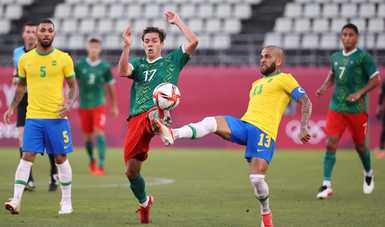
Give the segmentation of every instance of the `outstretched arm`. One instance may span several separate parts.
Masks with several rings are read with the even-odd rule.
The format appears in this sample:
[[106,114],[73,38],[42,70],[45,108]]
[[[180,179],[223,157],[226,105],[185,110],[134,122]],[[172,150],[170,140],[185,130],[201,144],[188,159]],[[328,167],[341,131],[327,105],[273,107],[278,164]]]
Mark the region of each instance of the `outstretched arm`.
[[171,11],[166,11],[165,14],[167,20],[170,24],[174,24],[180,29],[187,39],[188,43],[184,44],[184,49],[187,54],[192,55],[192,54],[198,45],[198,38],[191,30],[182,20],[175,12]]
[[334,75],[332,71],[330,71],[326,79],[321,86],[316,92],[317,97],[318,96],[322,96],[328,89],[334,85],[335,81]]
[[65,79],[69,88],[69,91],[66,100],[64,104],[59,111],[59,115],[62,117],[65,117],[75,102],[77,97],[78,97],[78,86],[75,77],[70,77]]
[[18,104],[19,104],[23,97],[25,93],[26,89],[26,79],[24,78],[20,78],[17,83],[16,91],[13,99],[8,109],[4,114],[4,121],[9,124],[10,122],[10,120]]
[[299,138],[303,143],[307,143],[310,139],[311,138],[308,132],[309,121],[311,116],[312,110],[312,104],[308,96],[306,94],[299,98],[298,103],[302,104],[301,105],[301,127],[300,131]]
[[129,55],[131,44],[132,35],[131,30],[129,27],[127,27],[124,32],[122,36],[123,36],[124,44],[121,55],[119,60],[118,69],[119,67],[119,72],[121,75],[122,76],[128,77],[132,77],[132,73],[133,69],[130,65],[128,61],[129,61]]

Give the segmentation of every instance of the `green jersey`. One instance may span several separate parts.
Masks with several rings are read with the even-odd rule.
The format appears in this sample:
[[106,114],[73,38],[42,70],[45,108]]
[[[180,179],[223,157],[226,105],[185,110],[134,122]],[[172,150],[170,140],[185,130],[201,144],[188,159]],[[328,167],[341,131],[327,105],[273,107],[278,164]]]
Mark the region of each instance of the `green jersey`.
[[169,82],[176,85],[181,71],[189,59],[189,55],[185,53],[182,46],[163,57],[160,57],[151,62],[147,59],[143,58],[134,58],[128,62],[133,69],[132,74],[133,83],[131,87],[130,102],[130,115],[134,116],[143,112],[147,111],[154,106],[152,94],[155,87],[161,83]]
[[357,48],[349,53],[345,53],[342,51],[335,52],[331,57],[331,70],[333,74],[335,82],[335,89],[331,100],[330,107],[333,110],[339,112],[349,112],[353,113],[360,112],[367,112],[367,96],[366,94],[361,98],[355,102],[350,102],[345,99],[349,96],[366,86],[369,80],[373,77],[378,75],[378,71],[372,57],[364,50]]
[[108,62],[101,60],[95,63],[90,63],[87,58],[82,58],[76,63],[75,68],[76,77],[79,83],[80,108],[93,108],[105,104],[105,92],[104,85],[107,83],[114,83],[113,77],[111,72],[111,68]]

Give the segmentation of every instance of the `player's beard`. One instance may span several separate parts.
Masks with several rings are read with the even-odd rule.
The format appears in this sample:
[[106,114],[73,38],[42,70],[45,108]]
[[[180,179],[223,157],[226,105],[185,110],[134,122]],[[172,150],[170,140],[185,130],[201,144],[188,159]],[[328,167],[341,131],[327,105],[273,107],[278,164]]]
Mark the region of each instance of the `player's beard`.
[[261,73],[265,76],[267,76],[273,73],[276,69],[276,64],[273,62],[270,67],[266,68],[265,70],[261,69]]
[[40,44],[43,48],[47,48],[51,47],[53,40],[52,38],[50,41],[48,41],[40,40],[39,38],[39,42]]

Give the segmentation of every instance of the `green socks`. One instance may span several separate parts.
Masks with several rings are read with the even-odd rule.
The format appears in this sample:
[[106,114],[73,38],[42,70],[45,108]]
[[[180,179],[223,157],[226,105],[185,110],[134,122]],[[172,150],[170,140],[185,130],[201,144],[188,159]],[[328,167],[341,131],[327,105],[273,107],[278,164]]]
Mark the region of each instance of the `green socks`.
[[143,203],[146,202],[147,198],[147,195],[145,191],[145,183],[144,178],[140,175],[137,176],[137,177],[131,180],[129,180],[130,182],[130,187],[135,196],[139,203]]
[[364,153],[358,152],[360,159],[363,165],[365,171],[368,172],[371,170],[371,160],[370,153],[368,149],[366,149]]
[[94,160],[93,153],[93,143],[90,141],[86,142],[86,145],[85,145],[87,153],[89,157],[89,158],[91,161]]
[[100,168],[104,168],[105,159],[106,147],[105,136],[103,135],[97,135],[96,137],[98,152],[99,156],[99,160],[98,167]]
[[336,153],[334,152],[326,151],[324,159],[324,170],[323,172],[324,176],[324,180],[331,181],[331,178],[334,165],[336,161],[336,156],[335,158]]

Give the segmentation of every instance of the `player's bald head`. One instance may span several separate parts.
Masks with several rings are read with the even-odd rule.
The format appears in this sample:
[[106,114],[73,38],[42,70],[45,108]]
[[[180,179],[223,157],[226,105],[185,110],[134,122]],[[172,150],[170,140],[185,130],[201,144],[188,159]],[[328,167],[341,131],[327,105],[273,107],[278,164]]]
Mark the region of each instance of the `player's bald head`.
[[[284,58],[284,52],[282,48],[281,47],[270,45],[272,46],[267,46],[262,49],[262,53],[265,50],[271,53],[272,56],[277,60],[282,62],[283,64]],[[277,62],[276,63],[277,65]]]

